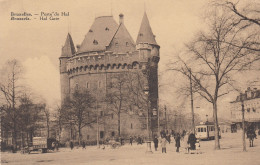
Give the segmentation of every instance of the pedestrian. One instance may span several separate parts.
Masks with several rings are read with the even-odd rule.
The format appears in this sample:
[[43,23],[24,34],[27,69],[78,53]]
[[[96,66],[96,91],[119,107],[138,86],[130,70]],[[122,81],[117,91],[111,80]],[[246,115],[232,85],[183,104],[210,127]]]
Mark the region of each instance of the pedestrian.
[[197,140],[195,146],[196,144],[196,153],[198,154],[202,153],[200,151],[200,142],[201,141]]
[[129,141],[130,139],[130,143],[132,147],[132,145],[133,139],[131,135]]
[[190,144],[190,148],[188,149],[195,150],[196,148],[195,144],[197,139],[196,138],[194,134],[192,132],[189,136],[188,141],[189,146]]
[[171,141],[171,137],[170,134],[167,134],[167,140],[169,143],[170,145]]
[[51,148],[54,152],[55,146],[55,142],[52,142],[51,147],[53,148]]
[[142,137],[138,136],[137,141],[137,145],[140,144],[141,144],[141,138]]
[[166,145],[167,141],[165,136],[163,136],[161,140],[162,153],[165,152],[166,154]]
[[11,148],[12,153],[15,153],[15,148],[13,144],[12,143]]
[[186,152],[184,153],[189,153],[189,147],[188,140],[189,132],[187,132],[187,135],[186,133],[183,139],[185,150]]
[[180,140],[181,138],[179,133],[177,133],[177,135],[175,139],[176,144],[175,142],[176,149],[176,152],[179,152],[180,142]]
[[74,146],[73,141],[70,141],[70,146],[71,150],[72,150]]
[[56,151],[60,150],[59,149],[59,141],[56,141],[55,146]]
[[158,140],[157,136],[155,136],[153,141],[154,143],[155,151],[157,151],[158,145]]
[[82,149],[86,149],[86,144],[84,140],[82,143]]

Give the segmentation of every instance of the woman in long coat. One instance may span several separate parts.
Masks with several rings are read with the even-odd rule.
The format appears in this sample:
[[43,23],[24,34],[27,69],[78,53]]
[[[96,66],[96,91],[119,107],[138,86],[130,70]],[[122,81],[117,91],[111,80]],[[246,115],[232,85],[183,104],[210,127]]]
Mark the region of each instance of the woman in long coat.
[[196,149],[195,144],[197,139],[196,138],[194,134],[192,132],[189,136],[188,140],[188,144],[190,144],[190,148],[191,150],[195,150]]
[[158,144],[158,140],[157,136],[155,136],[153,141],[154,141],[155,152],[156,150],[157,152]]
[[175,139],[176,145],[175,143],[176,148],[176,152],[179,152],[180,142],[180,138],[181,140],[180,134],[178,133]]

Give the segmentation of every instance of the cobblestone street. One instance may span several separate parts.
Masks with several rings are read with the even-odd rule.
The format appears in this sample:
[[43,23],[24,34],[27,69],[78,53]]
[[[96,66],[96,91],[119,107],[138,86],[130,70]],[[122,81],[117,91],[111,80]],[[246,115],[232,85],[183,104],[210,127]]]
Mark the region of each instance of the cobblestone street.
[[[18,153],[14,154],[10,153],[2,153],[2,164],[15,165],[46,164],[60,164],[64,165],[71,164],[88,164],[99,165],[119,164],[123,165],[152,164],[175,164],[180,165],[184,164],[205,165],[209,164],[214,165],[224,164],[227,165],[259,165],[260,163],[259,155],[260,151],[260,142],[259,138],[255,140],[255,147],[248,147],[248,140],[247,143],[247,152],[242,152],[242,145],[241,132],[232,134],[230,133],[222,134],[221,145],[222,150],[214,151],[214,141],[201,141],[201,150],[202,154],[185,154],[184,148],[181,147],[180,153],[176,153],[175,150],[174,143],[167,145],[167,154],[162,154],[159,145],[159,151],[153,151],[153,154],[145,154],[146,149],[146,145],[135,145],[131,146],[127,144],[117,149],[106,148],[105,150],[96,148],[95,146],[89,147],[84,151],[80,148],[71,150],[67,148],[63,148],[58,152],[42,154],[37,153],[31,154],[22,154]],[[182,141],[182,146],[184,146]]]

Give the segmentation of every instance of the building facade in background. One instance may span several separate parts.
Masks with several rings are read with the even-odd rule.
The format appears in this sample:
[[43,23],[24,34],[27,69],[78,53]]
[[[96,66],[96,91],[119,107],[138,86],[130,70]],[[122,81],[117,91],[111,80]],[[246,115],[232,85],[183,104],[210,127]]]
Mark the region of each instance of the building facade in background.
[[[117,115],[107,111],[108,104],[102,101],[106,96],[115,76],[116,75],[134,73],[139,73],[145,79],[149,93],[148,98],[149,109],[154,113],[150,113],[153,132],[157,131],[158,95],[158,73],[159,51],[160,47],[156,41],[148,20],[146,13],[144,14],[136,42],[135,42],[124,25],[124,14],[119,14],[119,25],[112,16],[103,16],[95,18],[94,22],[88,31],[82,43],[75,48],[71,35],[68,33],[65,44],[62,48],[62,52],[60,58],[60,68],[61,94],[62,102],[68,96],[72,94],[75,89],[86,89],[90,91],[97,100],[98,107],[96,110],[100,120],[98,125],[93,123],[91,127],[85,127],[82,133],[83,140],[91,140],[96,139],[98,129],[100,139],[118,135],[117,124],[118,119]],[[121,128],[120,132],[121,136],[136,136],[143,135],[146,129],[145,123],[146,119],[144,114],[128,113],[123,113],[120,115],[121,121]],[[145,108],[139,111],[145,113]],[[73,136],[73,130],[69,131]]]
[[245,122],[246,122],[248,126],[253,125],[256,127],[260,128],[260,90],[256,88],[251,89],[249,86],[246,91],[240,96],[241,95],[237,96],[237,97],[235,101],[231,102],[231,117],[232,123],[235,123],[231,126],[234,127],[231,129],[236,129],[237,126],[241,126],[242,118],[242,107],[241,98],[244,102],[244,112]]

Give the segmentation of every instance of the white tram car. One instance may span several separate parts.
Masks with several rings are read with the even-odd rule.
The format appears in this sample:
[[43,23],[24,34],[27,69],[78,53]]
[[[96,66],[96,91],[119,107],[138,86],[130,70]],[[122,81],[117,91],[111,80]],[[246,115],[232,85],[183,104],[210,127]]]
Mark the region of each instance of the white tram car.
[[[208,122],[204,122],[206,123],[201,122],[200,125],[199,125],[195,127],[196,133],[196,135],[195,133],[197,139],[206,140],[213,140],[215,137],[215,132],[214,123]],[[221,138],[220,134],[219,136]],[[218,132],[220,133],[220,131]]]

